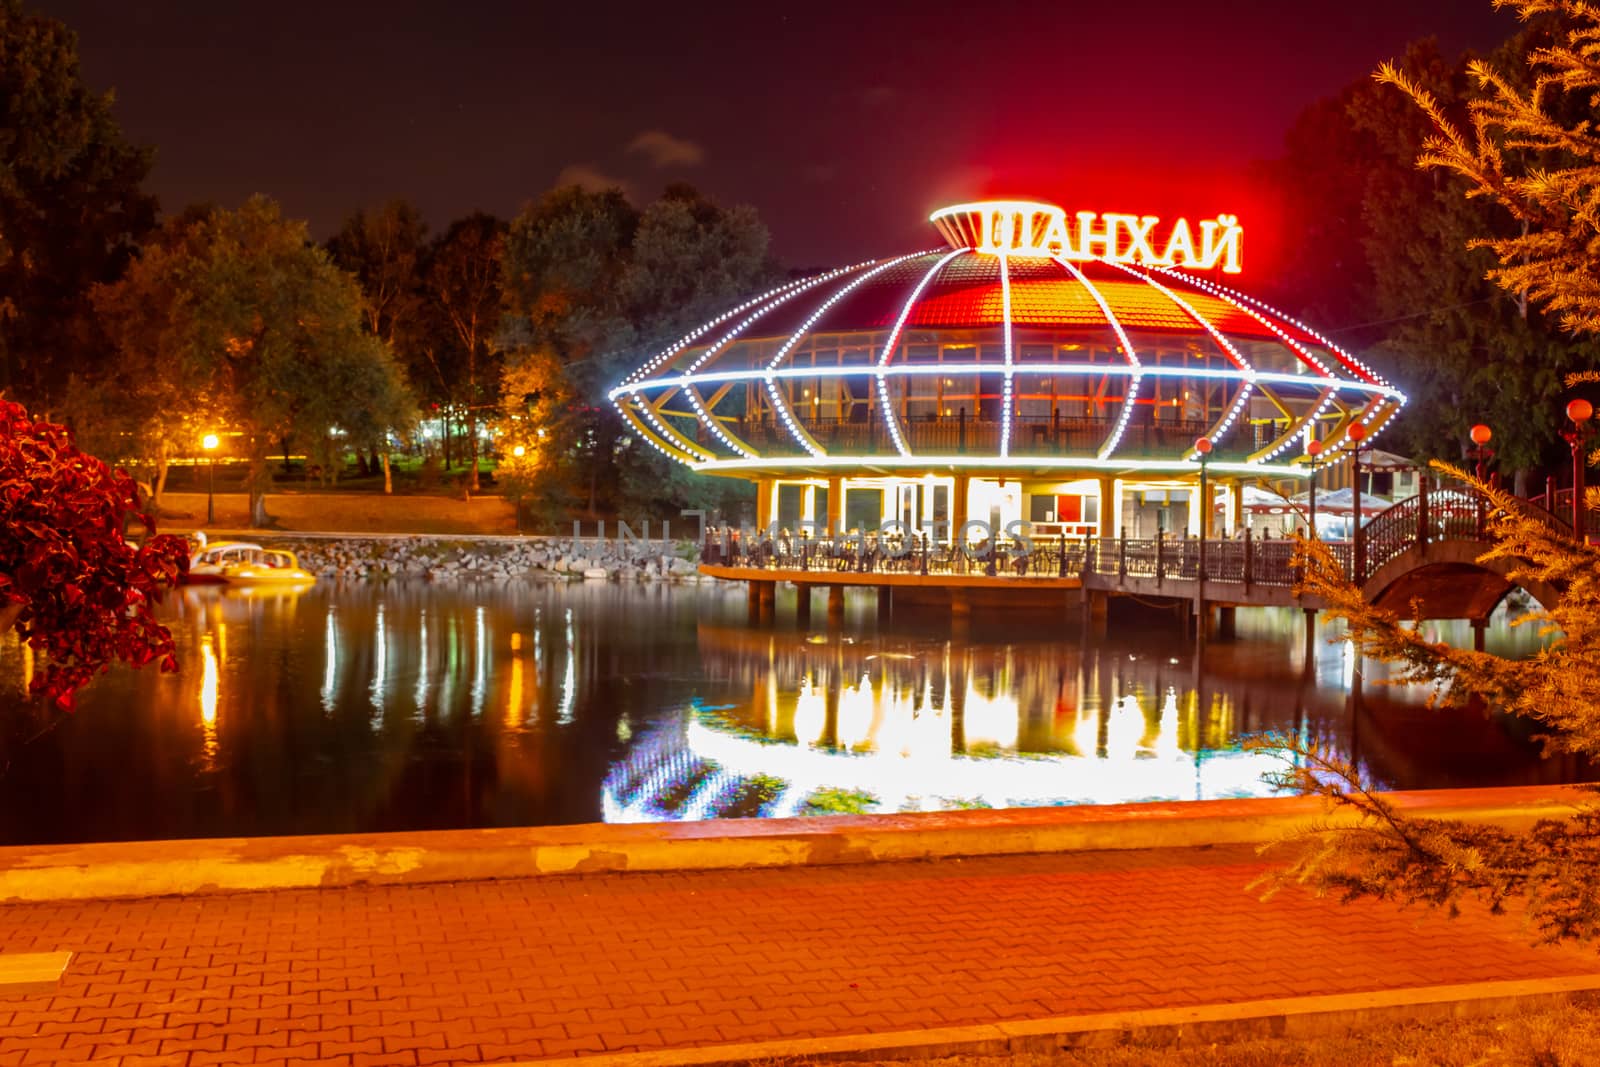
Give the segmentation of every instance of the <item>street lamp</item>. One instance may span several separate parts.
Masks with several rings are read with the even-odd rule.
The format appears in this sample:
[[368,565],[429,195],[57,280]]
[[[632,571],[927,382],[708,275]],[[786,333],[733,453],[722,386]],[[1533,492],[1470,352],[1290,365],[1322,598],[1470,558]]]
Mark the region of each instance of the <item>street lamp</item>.
[[1313,438],[1306,446],[1306,453],[1310,459],[1310,470],[1309,531],[1311,539],[1318,539],[1318,535],[1316,519],[1317,461],[1323,449],[1322,440]]
[[1574,535],[1581,541],[1586,539],[1585,511],[1583,502],[1585,470],[1585,444],[1588,434],[1588,423],[1593,415],[1593,405],[1587,400],[1578,397],[1567,404],[1566,413],[1573,426],[1562,434],[1571,447],[1573,469],[1572,510],[1572,520]]
[[203,449],[207,452],[209,460],[208,473],[208,487],[207,526],[213,525],[215,521],[214,514],[214,495],[215,451],[219,445],[219,437],[215,434],[206,434],[202,440]]
[[1352,457],[1353,553],[1353,580],[1359,584],[1365,581],[1365,556],[1362,532],[1361,474],[1360,459],[1361,444],[1367,434],[1367,426],[1361,422],[1356,422],[1347,429],[1347,437],[1353,442]]
[[1198,456],[1200,468],[1199,483],[1199,505],[1200,509],[1199,540],[1197,560],[1195,613],[1196,623],[1196,640],[1203,642],[1207,621],[1204,596],[1204,584],[1206,576],[1206,537],[1210,523],[1211,507],[1207,481],[1207,460],[1213,448],[1213,442],[1207,437],[1203,436],[1195,440],[1194,448]]
[[[522,494],[521,489],[521,473],[520,470],[517,474],[518,482],[518,491],[516,496],[515,509],[516,530],[519,535],[523,532],[521,505]],[[526,454],[525,446],[518,444],[512,450],[513,457],[520,459]]]
[[1485,460],[1494,458],[1494,451],[1486,447],[1492,438],[1492,430],[1488,425],[1479,423],[1471,427],[1469,435],[1474,446],[1469,453],[1475,461],[1475,477],[1481,483],[1485,477],[1484,466]]

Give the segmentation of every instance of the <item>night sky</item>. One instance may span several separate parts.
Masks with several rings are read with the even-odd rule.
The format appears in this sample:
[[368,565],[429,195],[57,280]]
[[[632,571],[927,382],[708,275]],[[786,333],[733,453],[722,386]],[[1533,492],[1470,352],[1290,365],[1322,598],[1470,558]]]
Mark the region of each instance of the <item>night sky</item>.
[[1296,112],[1401,51],[1406,41],[1434,34],[1448,52],[1492,46],[1515,29],[1515,19],[1480,0],[1390,0],[1077,3],[692,3],[389,2],[277,0],[273,3],[34,0],[78,32],[88,83],[117,91],[117,116],[132,139],[158,148],[151,186],[169,212],[195,201],[235,206],[254,191],[272,195],[324,237],[351,211],[401,194],[417,202],[435,228],[475,208],[509,216],[558,180],[617,181],[643,202],[671,181],[688,180],[725,203],[753,203],[773,230],[775,252],[789,265],[826,265],[938,243],[922,220],[933,206],[979,195],[1033,196],[1077,208],[1201,216],[1229,210],[1242,216],[1249,246],[1253,195],[1241,178],[1251,161],[1274,156]]

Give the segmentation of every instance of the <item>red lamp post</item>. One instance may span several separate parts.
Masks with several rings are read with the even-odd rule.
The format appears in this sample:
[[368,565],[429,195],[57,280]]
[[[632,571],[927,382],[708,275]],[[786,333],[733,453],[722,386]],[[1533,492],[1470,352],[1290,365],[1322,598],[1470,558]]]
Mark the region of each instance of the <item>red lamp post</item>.
[[1203,641],[1206,624],[1204,585],[1206,578],[1206,537],[1209,531],[1211,514],[1211,503],[1207,480],[1207,460],[1214,444],[1208,437],[1202,436],[1195,441],[1194,446],[1200,466],[1198,502],[1200,519],[1196,577],[1196,591],[1195,614],[1197,626],[1197,640]]
[[1492,438],[1492,429],[1485,424],[1479,423],[1470,428],[1469,435],[1474,447],[1470,450],[1470,454],[1475,461],[1475,475],[1478,481],[1482,482],[1485,476],[1484,467],[1485,460],[1493,458],[1494,452],[1486,447]]
[[1349,427],[1346,433],[1353,445],[1352,454],[1352,470],[1353,540],[1352,580],[1359,584],[1366,580],[1364,541],[1362,530],[1362,494],[1360,461],[1361,443],[1367,435],[1367,426],[1361,422],[1356,422]]
[[1323,450],[1322,441],[1314,438],[1306,445],[1306,453],[1310,459],[1309,535],[1313,539],[1318,539],[1318,533],[1316,521],[1317,461]]
[[1588,434],[1588,424],[1593,415],[1593,405],[1587,400],[1580,398],[1569,401],[1565,412],[1573,427],[1563,432],[1563,436],[1570,445],[1573,465],[1572,520],[1574,535],[1581,540],[1586,538],[1585,511],[1583,500],[1585,476],[1585,444]]

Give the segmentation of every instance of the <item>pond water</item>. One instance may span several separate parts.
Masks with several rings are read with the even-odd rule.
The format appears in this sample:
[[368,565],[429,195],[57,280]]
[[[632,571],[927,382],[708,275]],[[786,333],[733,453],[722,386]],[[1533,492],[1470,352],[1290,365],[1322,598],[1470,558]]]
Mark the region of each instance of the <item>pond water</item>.
[[[976,620],[959,638],[943,620],[901,613],[880,627],[872,595],[850,596],[842,628],[793,624],[793,592],[780,592],[775,625],[749,626],[743,586],[622,586],[607,584],[320,584],[304,591],[180,589],[159,608],[178,640],[182,670],[174,675],[116,669],[87,688],[76,711],[47,730],[22,696],[35,663],[13,634],[0,643],[0,844],[339,832],[1092,803],[1266,795],[1273,754],[1240,750],[1242,736],[1269,731],[1324,739],[1357,759],[1379,782],[1397,789],[1576,781],[1590,770],[1572,759],[1542,759],[1527,724],[1477,711],[1429,711],[1422,694],[1374,686],[1370,668],[1353,694],[1354,663],[1342,645],[1322,645],[1307,669],[1298,611],[1240,610],[1236,640],[1210,643],[1197,670],[1192,647],[1171,625],[1113,620],[1109,637],[1091,643],[1057,619]],[[1528,650],[1533,628],[1509,628],[1502,613],[1488,635],[1491,651]],[[1452,642],[1471,641],[1465,623],[1429,624]]]

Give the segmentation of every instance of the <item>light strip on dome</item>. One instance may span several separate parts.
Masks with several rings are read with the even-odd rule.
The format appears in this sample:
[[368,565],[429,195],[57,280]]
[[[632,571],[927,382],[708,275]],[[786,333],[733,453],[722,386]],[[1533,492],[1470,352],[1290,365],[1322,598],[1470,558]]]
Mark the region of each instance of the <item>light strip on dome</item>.
[[[639,437],[655,450],[668,458],[692,467],[698,463],[710,461],[713,457],[708,455],[680,451],[674,451],[664,446],[664,442],[658,440],[648,426],[638,420],[625,404],[618,401],[612,401],[627,422],[638,432]],[[640,400],[638,405],[642,408],[646,407],[645,401]]]
[[639,409],[644,415],[646,419],[669,439],[676,441],[680,448],[692,454],[702,454],[704,459],[713,459],[716,455],[707,451],[694,442],[690,441],[674,428],[670,427],[660,419],[650,405],[639,392],[633,391],[630,396],[638,403]]
[[1056,262],[1067,269],[1085,288],[1098,305],[1120,342],[1131,369],[1122,410],[1112,432],[1097,452],[1099,459],[1107,458],[1116,448],[1122,439],[1135,408],[1142,379],[1142,365],[1135,350],[1118,319],[1101,293],[1075,265],[1063,258],[1056,257]]
[[777,388],[775,368],[834,304],[865,282],[891,268],[916,258],[932,254],[934,250],[925,250],[886,261],[859,275],[833,293],[816,309],[784,344],[769,363],[764,379],[774,410],[781,418],[796,441],[813,456],[823,456],[823,451],[794,418],[789,406]]
[[[925,273],[907,298],[883,348],[878,364],[880,368],[887,366],[897,345],[904,326],[924,290],[951,260],[965,253],[968,249],[957,249],[947,254]],[[881,410],[897,451],[902,455],[909,455],[910,451],[903,440],[898,418],[893,411],[888,394],[886,375],[878,373],[876,383]]]
[[[1109,364],[1075,364],[1017,362],[1014,366],[1014,372],[1082,376],[1088,375],[1131,376],[1225,380],[1243,379],[1263,383],[1306,387],[1319,390],[1330,386],[1341,392],[1354,392],[1404,402],[1404,395],[1392,387],[1340,379],[1323,379],[1306,375],[1259,371],[1246,374],[1237,370],[1143,365],[1139,368]],[[613,389],[611,396],[643,390],[681,387],[687,383],[707,384],[731,381],[750,381],[771,378],[826,378],[883,375],[890,377],[924,375],[962,377],[988,372],[982,364],[958,365],[945,363],[916,365],[805,367],[769,371],[755,370],[719,371],[652,379]]]
[[[804,285],[807,279],[799,279],[784,284],[743,303],[704,323],[623,379],[621,385],[625,386],[644,377],[659,367],[669,363],[674,356],[719,324],[777,295]],[[864,262],[855,267],[868,265]],[[856,269],[852,267],[843,270]]]
[[[1404,395],[1393,389],[1387,381],[1364,363],[1301,322],[1246,294],[1170,268],[1156,267],[1163,273],[1192,284],[1224,300],[1265,324],[1294,349],[1308,357],[1332,379],[1333,372],[1291,339],[1276,325],[1252,309],[1258,308],[1280,318],[1330,351],[1348,370],[1381,387],[1396,406],[1388,409],[1385,417],[1372,432],[1373,439],[1407,401]],[[1294,444],[1295,433],[1291,432],[1270,452],[1262,458],[1263,463]],[[1381,402],[1375,400],[1370,403],[1368,414],[1360,422],[1367,424],[1385,408]],[[1319,417],[1327,402],[1326,398],[1311,419]]]
[[1361,361],[1302,322],[1244,293],[1169,267],[1157,267],[1161,272],[1215,293],[1241,301],[1276,316],[1302,332],[1333,353],[1351,371],[1366,378],[1373,384],[1389,386],[1389,382]]
[[[1205,434],[1206,438],[1214,442],[1227,432],[1239,415],[1248,399],[1257,376],[1253,367],[1234,347],[1218,328],[1202,315],[1184,298],[1146,273],[1108,259],[1101,260],[1145,282],[1162,293],[1179,306],[1207,331],[1241,369],[1243,382],[1236,400],[1219,424]],[[1184,458],[1193,459],[1198,457],[1199,453],[1191,448]]]
[[1009,452],[1012,424],[1012,408],[1014,361],[1011,296],[1009,273],[1009,257],[1001,253],[999,257],[999,273],[1001,284],[1003,332],[1003,355],[1002,418],[999,453],[1002,458],[1007,457]]
[[694,372],[740,336],[751,324],[774,308],[800,294],[841,276],[861,269],[877,261],[868,262],[836,269],[806,280],[792,288],[780,290],[778,295],[741,321],[713,345],[709,346],[678,378],[680,385],[701,422],[732,451],[747,456],[755,455],[749,448],[734,440],[705,409],[692,384]]
[[1307,427],[1314,427],[1316,421],[1330,404],[1337,392],[1337,385],[1331,379],[1326,388],[1324,388],[1316,406],[1309,412],[1291,423],[1280,439],[1274,444],[1269,445],[1259,456],[1250,457],[1249,462],[1267,462],[1297,443]]
[[[711,472],[835,468],[907,468],[917,471],[940,469],[958,470],[963,469],[1022,471],[1035,470],[1087,470],[1161,472],[1175,474],[1192,474],[1198,465],[1189,460],[1157,460],[1048,457],[978,457],[967,455],[919,455],[907,457],[883,454],[864,456],[825,455],[752,459],[719,459],[696,465],[695,470]],[[1220,473],[1293,478],[1305,478],[1309,473],[1306,468],[1294,464],[1264,465],[1230,461],[1209,461],[1208,470]]]

